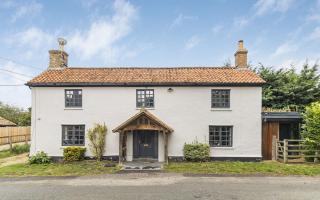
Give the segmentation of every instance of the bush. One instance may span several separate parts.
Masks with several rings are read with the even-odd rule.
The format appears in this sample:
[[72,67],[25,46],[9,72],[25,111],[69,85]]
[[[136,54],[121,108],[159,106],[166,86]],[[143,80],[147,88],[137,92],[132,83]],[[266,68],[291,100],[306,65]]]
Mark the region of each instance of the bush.
[[183,149],[184,157],[187,161],[194,161],[199,162],[208,161],[210,157],[210,148],[208,144],[205,144],[196,142],[196,143],[189,144],[185,144]]
[[41,151],[36,154],[37,155],[31,156],[29,158],[29,164],[46,164],[51,163],[51,159],[50,158],[45,152]]
[[29,152],[30,148],[30,145],[28,144],[23,144],[21,145],[14,145],[11,150],[12,153],[17,154],[21,154],[27,152]]
[[89,146],[92,153],[97,160],[100,161],[102,160],[102,157],[105,151],[105,139],[107,131],[107,128],[105,124],[95,124],[95,126],[91,129],[88,130],[88,137],[90,142]]
[[66,147],[65,149],[64,147],[63,153],[63,157],[64,161],[78,161],[83,160],[85,155],[86,149],[87,148],[79,147]]
[[[306,107],[306,110],[303,116],[304,121],[302,135],[304,139],[304,143],[308,145],[306,150],[312,150],[304,153],[307,155],[313,155],[315,154],[314,150],[320,150],[320,102],[315,102],[310,105]],[[313,161],[313,158],[305,158],[307,162],[308,161]]]

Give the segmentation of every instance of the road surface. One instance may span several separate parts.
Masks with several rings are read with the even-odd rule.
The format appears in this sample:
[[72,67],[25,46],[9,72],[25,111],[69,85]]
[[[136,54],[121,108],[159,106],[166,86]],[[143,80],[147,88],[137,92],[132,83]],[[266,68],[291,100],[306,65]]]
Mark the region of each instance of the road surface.
[[26,200],[87,200],[92,199],[117,200],[121,199],[128,200],[156,200],[160,199],[181,200],[197,199],[200,200],[209,199],[224,200],[229,199],[236,200],[240,199],[251,200],[256,200],[273,199],[277,200],[286,199],[292,200],[299,199],[307,200],[309,199],[320,200],[320,177],[212,177],[186,176],[179,174],[155,173],[149,174],[144,173],[140,174],[122,174],[86,177],[44,178],[22,178],[12,179],[0,178],[0,200],[17,200],[21,199]]

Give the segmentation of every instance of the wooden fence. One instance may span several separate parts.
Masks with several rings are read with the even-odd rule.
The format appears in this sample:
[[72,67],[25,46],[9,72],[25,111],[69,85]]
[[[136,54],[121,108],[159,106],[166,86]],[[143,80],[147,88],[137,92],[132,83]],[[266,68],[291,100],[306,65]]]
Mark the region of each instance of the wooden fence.
[[312,148],[311,146],[304,143],[304,140],[303,140],[284,139],[286,140],[281,141],[277,140],[273,140],[273,160],[277,160],[284,163],[305,162],[319,162],[320,154],[320,150],[318,149]]
[[10,146],[11,148],[13,143],[26,142],[30,141],[31,135],[31,128],[29,127],[0,127],[0,145],[10,144]]

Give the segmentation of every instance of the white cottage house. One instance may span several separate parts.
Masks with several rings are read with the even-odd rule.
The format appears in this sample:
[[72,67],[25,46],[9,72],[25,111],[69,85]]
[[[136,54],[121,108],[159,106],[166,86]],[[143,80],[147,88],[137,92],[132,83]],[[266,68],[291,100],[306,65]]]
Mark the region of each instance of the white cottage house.
[[[183,147],[185,143],[191,143],[196,141],[210,144],[212,160],[261,160],[261,128],[262,86],[265,81],[247,67],[247,51],[243,45],[243,41],[239,41],[237,50],[235,54],[235,67],[163,67],[159,68],[151,67],[116,68],[72,67],[67,66],[68,54],[62,49],[49,51],[50,57],[50,63],[48,69],[27,83],[32,92],[32,128],[31,155],[39,151],[43,151],[53,158],[61,158],[63,154],[63,148],[67,146],[83,146],[89,148],[89,141],[86,134],[88,129],[93,127],[95,123],[106,123],[107,129],[105,159],[130,161],[141,158],[151,158],[160,161],[183,159]],[[88,149],[86,156],[92,156]]]

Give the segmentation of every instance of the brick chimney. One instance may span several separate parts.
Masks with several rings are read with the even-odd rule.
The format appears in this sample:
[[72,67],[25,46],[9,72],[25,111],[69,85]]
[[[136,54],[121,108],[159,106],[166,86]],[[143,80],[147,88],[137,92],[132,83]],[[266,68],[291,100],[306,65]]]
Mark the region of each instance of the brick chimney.
[[245,50],[243,43],[243,40],[239,40],[238,43],[238,48],[235,54],[234,53],[235,59],[235,67],[240,68],[245,68],[249,67],[247,65],[247,56],[248,52],[246,48]]
[[66,45],[67,41],[62,38],[58,38],[59,48],[59,50],[49,50],[49,65],[48,69],[57,69],[66,68],[68,65],[68,55],[64,50],[64,45]]

